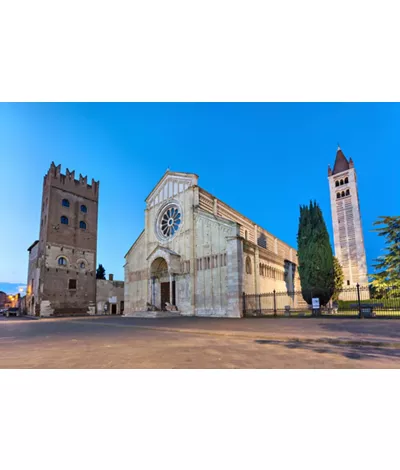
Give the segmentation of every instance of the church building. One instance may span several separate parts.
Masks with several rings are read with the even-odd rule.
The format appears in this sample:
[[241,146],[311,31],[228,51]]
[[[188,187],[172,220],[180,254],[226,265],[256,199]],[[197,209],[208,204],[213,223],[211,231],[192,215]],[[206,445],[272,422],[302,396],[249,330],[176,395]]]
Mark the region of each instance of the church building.
[[145,200],[144,229],[125,256],[125,273],[124,314],[130,316],[158,316],[160,311],[166,311],[170,314],[200,316],[241,317],[243,309],[243,293],[254,294],[269,292],[291,292],[300,287],[297,271],[297,253],[294,249],[197,185],[199,177],[194,174],[167,171]]

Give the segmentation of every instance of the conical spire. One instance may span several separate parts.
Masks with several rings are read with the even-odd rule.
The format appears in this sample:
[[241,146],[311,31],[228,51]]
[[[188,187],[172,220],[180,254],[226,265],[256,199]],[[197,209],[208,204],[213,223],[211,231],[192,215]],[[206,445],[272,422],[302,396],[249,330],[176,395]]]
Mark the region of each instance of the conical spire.
[[339,145],[338,145],[335,162],[332,174],[334,174],[342,172],[348,170],[350,167],[349,163],[347,159],[343,153]]

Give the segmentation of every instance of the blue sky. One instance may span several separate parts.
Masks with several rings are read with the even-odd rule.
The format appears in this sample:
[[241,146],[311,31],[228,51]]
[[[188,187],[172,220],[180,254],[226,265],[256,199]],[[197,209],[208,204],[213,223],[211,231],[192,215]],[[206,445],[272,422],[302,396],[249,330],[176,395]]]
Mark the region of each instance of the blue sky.
[[123,279],[124,256],[143,228],[145,198],[169,166],[170,170],[198,173],[200,185],[275,235],[295,247],[300,205],[315,199],[320,203],[332,240],[332,231],[327,174],[327,164],[333,165],[338,141],[346,156],[353,158],[358,176],[360,201],[368,264],[371,272],[372,261],[382,252],[383,240],[371,231],[373,223],[379,215],[400,215],[399,175],[400,171],[400,104],[336,103],[106,103],[0,103],[0,212],[2,220],[0,234],[0,283],[9,282],[19,284],[26,282],[28,255],[27,248],[38,237],[42,182],[51,161],[82,174],[100,181],[98,261],[118,279]]

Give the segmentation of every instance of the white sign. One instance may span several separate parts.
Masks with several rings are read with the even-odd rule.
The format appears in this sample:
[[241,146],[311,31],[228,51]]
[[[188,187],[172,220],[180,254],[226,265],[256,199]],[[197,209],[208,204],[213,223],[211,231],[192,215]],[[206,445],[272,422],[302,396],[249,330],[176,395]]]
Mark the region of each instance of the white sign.
[[117,302],[117,297],[115,296],[109,298],[109,303],[112,304],[116,304]]
[[312,308],[315,309],[319,309],[320,307],[320,303],[319,298],[312,298]]

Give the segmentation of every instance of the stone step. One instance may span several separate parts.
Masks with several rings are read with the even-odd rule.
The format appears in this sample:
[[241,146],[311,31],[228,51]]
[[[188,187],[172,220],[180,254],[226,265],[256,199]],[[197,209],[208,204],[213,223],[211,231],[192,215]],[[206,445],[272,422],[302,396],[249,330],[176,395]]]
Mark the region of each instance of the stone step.
[[138,318],[162,318],[177,317],[181,316],[180,312],[178,311],[136,311],[138,312],[125,313],[122,315],[123,317]]

